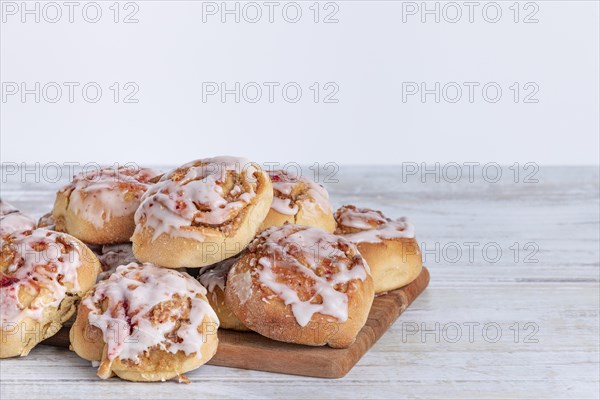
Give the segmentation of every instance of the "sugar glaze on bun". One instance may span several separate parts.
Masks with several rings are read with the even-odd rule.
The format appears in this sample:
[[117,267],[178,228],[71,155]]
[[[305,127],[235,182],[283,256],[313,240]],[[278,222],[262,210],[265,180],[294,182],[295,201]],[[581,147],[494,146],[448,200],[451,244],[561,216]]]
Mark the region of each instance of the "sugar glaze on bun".
[[88,289],[93,285],[100,270],[99,262],[90,249],[77,239],[67,234],[41,229],[18,231],[0,238],[0,311],[2,327],[1,333],[0,358],[24,356],[41,341],[55,334],[74,313],[78,302]]
[[114,374],[125,380],[138,381],[156,381],[172,379],[205,363],[215,354],[218,342],[216,331],[220,322],[205,297],[206,290],[188,274],[147,264],[132,263],[119,267],[110,277],[96,284],[83,300],[70,333],[72,348],[82,358],[92,361],[100,361],[98,375],[105,380]]

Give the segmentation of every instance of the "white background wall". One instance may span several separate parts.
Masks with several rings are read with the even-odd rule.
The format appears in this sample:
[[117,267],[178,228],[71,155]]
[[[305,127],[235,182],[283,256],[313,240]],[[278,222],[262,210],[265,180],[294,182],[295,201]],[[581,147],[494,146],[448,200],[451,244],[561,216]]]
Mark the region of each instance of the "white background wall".
[[[319,4],[319,22],[315,23],[314,2],[276,2],[271,24],[268,5],[258,1],[263,16],[255,24],[256,7],[239,3],[240,19],[213,11],[223,3],[180,1],[138,1],[121,5],[117,24],[112,1],[97,3],[103,14],[95,24],[83,19],[94,20],[96,7],[80,1],[74,8],[72,24],[69,20],[69,7],[60,1],[50,6],[38,1],[39,23],[34,14],[23,14],[22,2],[2,2],[0,75],[2,83],[0,159],[4,162],[127,161],[158,164],[176,164],[196,158],[219,154],[244,155],[258,161],[337,162],[345,164],[391,164],[409,161],[492,161],[508,164],[531,161],[543,164],[599,164],[599,50],[598,1],[550,1],[520,2],[518,18],[512,1],[475,2],[471,23],[466,3],[426,2],[429,9],[439,8],[440,16],[420,14],[423,4],[397,1],[341,1]],[[248,102],[257,94],[252,88],[236,104],[234,96],[203,95],[203,82],[225,82],[229,88],[255,81],[263,87],[262,99],[255,103]],[[434,95],[407,95],[406,89],[415,87],[402,82],[426,83],[429,89],[455,81],[463,89],[462,97],[454,103],[456,85],[450,84],[436,104]],[[281,87],[291,81],[302,88],[302,95],[296,104],[283,99]],[[92,81],[102,89],[102,97],[93,104],[94,90],[90,89],[88,101],[82,95],[82,86]],[[40,83],[38,104],[33,93],[22,97],[22,83],[34,90],[36,81]],[[491,82],[503,92],[497,103],[493,86],[485,99],[481,87]],[[122,96],[137,85],[136,103],[125,103]],[[279,82],[271,104],[265,82]],[[337,86],[336,103],[325,103],[323,96]],[[320,96],[316,104],[310,86],[319,81]],[[119,82],[121,96],[115,104],[112,83]],[[76,82],[72,103],[65,82]],[[476,82],[472,103],[465,82]],[[138,23],[124,23],[122,19],[133,11]],[[337,23],[323,23],[323,17],[333,12]],[[62,88],[62,97],[54,103],[56,84]],[[297,23],[285,21],[294,19],[297,7],[303,12]],[[456,23],[449,22],[456,18],[456,3],[463,14]],[[503,12],[498,21],[492,24],[497,8]],[[514,81],[519,83],[519,96],[515,99]],[[58,3],[62,16],[55,24],[56,13]],[[526,95],[538,89],[535,95],[526,101]],[[27,7],[34,9],[36,2],[27,2]]]

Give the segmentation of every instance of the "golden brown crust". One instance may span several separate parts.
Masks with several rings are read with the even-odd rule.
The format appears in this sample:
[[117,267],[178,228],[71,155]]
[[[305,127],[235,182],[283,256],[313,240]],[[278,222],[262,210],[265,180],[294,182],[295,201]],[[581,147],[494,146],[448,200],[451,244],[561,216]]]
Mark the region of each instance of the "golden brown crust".
[[210,266],[202,268],[199,272],[197,279],[200,283],[207,291],[207,297],[210,304],[219,318],[220,324],[220,328],[241,331],[249,331],[233,313],[225,303],[225,296],[224,292],[226,285],[228,273],[235,262],[237,261],[238,257],[232,257]]
[[207,297],[208,300],[218,317],[220,322],[220,328],[225,329],[229,329],[239,331],[250,331],[250,329],[243,324],[235,315],[227,305],[225,301],[225,292],[219,287],[217,286],[208,292]]
[[[316,346],[327,345],[336,348],[344,348],[350,346],[366,322],[374,296],[372,279],[356,247],[343,239],[336,237],[316,228],[308,228],[295,225],[286,225],[280,228],[271,228],[259,235],[235,264],[229,274],[225,292],[225,303],[247,327],[267,337],[280,341]],[[307,267],[313,262],[310,249],[319,248],[325,241],[335,247],[331,254],[324,251],[316,257],[318,261],[311,273],[297,262]],[[269,242],[276,235],[281,234],[289,239],[297,232],[303,232],[304,239],[294,243],[296,239],[279,247],[273,248]],[[316,292],[316,275],[321,285],[331,285],[321,295]],[[287,294],[283,294],[289,301],[287,305],[281,294],[273,290],[280,285],[285,285]],[[314,306],[319,310],[307,316],[304,311]],[[347,310],[346,319],[328,314],[337,314]],[[338,300],[345,295],[347,299],[347,307]],[[345,264],[344,271],[354,271],[350,273],[339,270],[341,264]],[[345,273],[350,277],[346,280],[340,275]],[[333,283],[334,276],[341,279],[336,279],[337,284]],[[337,298],[331,298],[331,292]],[[363,275],[358,274],[362,268]]]
[[403,287],[407,285],[418,277],[422,269],[422,261],[421,252],[418,244],[415,238],[402,238],[398,239],[386,239],[378,243],[369,243],[365,242],[357,244],[358,249],[365,259],[370,267],[373,278],[375,293],[380,294]]

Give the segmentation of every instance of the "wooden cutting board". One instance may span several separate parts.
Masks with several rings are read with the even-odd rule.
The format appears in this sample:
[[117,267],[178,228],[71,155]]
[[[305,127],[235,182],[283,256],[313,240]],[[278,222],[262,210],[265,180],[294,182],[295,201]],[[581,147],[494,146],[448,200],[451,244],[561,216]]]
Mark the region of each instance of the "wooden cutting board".
[[[326,378],[340,378],[346,375],[360,359],[377,341],[406,309],[427,287],[430,278],[428,269],[424,268],[417,279],[405,287],[375,298],[366,324],[359,333],[354,344],[346,349],[334,349],[327,347],[312,347],[278,342],[267,338],[253,332],[239,332],[223,329],[218,331],[219,345],[217,353],[208,363],[214,365],[279,373]],[[69,347],[69,328],[64,327],[54,336],[46,340],[43,344],[62,347]]]

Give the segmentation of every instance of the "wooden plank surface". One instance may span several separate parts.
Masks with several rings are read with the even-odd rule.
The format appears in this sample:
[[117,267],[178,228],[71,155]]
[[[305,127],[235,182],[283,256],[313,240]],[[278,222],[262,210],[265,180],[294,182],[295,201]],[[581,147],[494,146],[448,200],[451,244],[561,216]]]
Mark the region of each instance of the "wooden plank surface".
[[[208,364],[227,367],[324,378],[340,378],[346,375],[406,309],[426,288],[430,279],[428,270],[424,267],[421,273],[410,285],[375,298],[366,324],[357,336],[355,343],[347,349],[334,349],[326,346],[318,347],[303,346],[274,341],[253,332],[239,332],[221,329],[218,331],[219,343],[218,351]],[[69,327],[63,327],[57,334],[42,343],[46,345],[69,348]]]
[[[114,379],[103,381],[98,378],[90,364],[68,350],[49,346],[37,346],[27,358],[0,361],[0,399],[121,399],[125,398],[234,399],[290,398],[309,399],[324,397],[331,399],[354,398],[492,399],[505,398],[552,399],[560,398],[597,399],[599,395],[600,201],[598,167],[541,167],[534,183],[513,182],[511,170],[504,169],[502,180],[494,184],[477,177],[472,183],[465,179],[457,183],[422,181],[419,176],[404,182],[399,167],[341,167],[335,183],[327,184],[334,206],[350,203],[381,209],[391,216],[408,215],[416,226],[419,243],[430,252],[423,255],[433,278],[427,288],[344,378],[334,380],[313,378],[207,365],[189,374],[192,384],[132,384]],[[51,207],[54,192],[60,183],[33,182],[17,178],[1,184],[0,195],[18,206],[39,216]],[[497,243],[504,252],[498,260],[484,258],[481,249],[487,243]],[[524,244],[537,243],[538,250],[531,260],[524,261]],[[461,244],[462,257],[453,259],[449,248],[455,243]],[[465,242],[480,243],[470,259]],[[495,341],[493,323],[500,327],[501,337]],[[457,339],[453,333],[457,323],[463,329]],[[517,260],[510,248],[519,249]],[[489,323],[487,337],[482,330]]]

